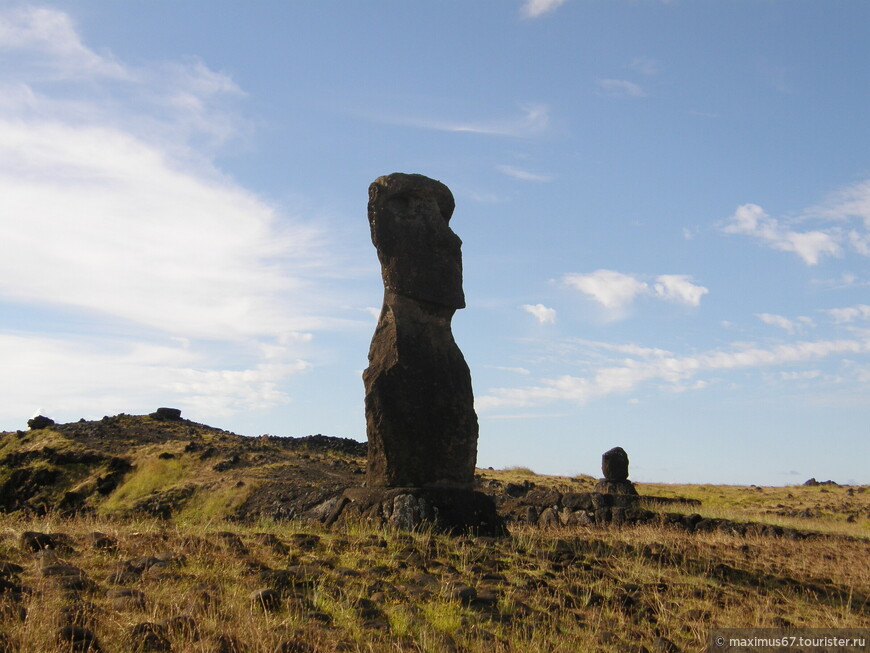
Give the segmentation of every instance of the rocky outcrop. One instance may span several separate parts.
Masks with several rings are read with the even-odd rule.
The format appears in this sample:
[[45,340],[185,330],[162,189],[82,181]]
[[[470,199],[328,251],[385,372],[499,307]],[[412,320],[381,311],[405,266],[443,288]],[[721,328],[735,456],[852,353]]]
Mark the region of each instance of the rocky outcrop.
[[152,418],[163,421],[176,421],[181,419],[181,410],[176,408],[164,407],[159,407],[155,412],[150,415]]
[[455,203],[446,185],[423,176],[398,173],[378,178],[369,188],[368,214],[372,240],[380,260],[385,291],[383,306],[369,352],[369,365],[364,374],[368,446],[367,485],[378,487],[449,488],[470,489],[473,483],[478,433],[470,371],[452,335],[451,322],[454,311],[465,306],[462,284],[461,241],[449,226]]
[[28,420],[27,425],[30,430],[39,430],[51,427],[51,426],[55,425],[55,421],[45,416],[41,415],[38,415]]

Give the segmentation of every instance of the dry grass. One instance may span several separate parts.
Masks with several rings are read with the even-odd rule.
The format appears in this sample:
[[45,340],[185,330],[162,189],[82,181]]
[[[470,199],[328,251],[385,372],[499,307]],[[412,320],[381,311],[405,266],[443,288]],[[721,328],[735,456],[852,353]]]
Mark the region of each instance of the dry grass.
[[[306,642],[315,651],[616,651],[635,643],[655,651],[665,637],[681,651],[701,650],[710,627],[870,627],[870,548],[865,541],[836,538],[790,540],[711,533],[690,534],[657,526],[610,529],[577,528],[551,531],[515,526],[510,537],[497,540],[446,537],[427,532],[401,534],[357,523],[329,532],[296,522],[241,525],[191,517],[175,521],[3,516],[0,520],[0,558],[24,567],[18,581],[34,590],[19,603],[28,611],[27,619],[5,618],[0,629],[24,652],[58,651],[54,639],[63,608],[82,600],[92,605],[93,628],[105,651],[134,651],[128,635],[136,624],[190,614],[201,636],[197,641],[178,633],[168,635],[176,653],[215,652],[220,636],[234,636],[248,653],[273,653],[282,641]],[[81,569],[94,584],[73,594],[58,587],[56,579],[42,577],[35,556],[19,547],[20,533],[29,530],[67,534],[73,541],[72,550],[59,552],[60,560]],[[119,607],[111,601],[109,579],[119,563],[148,555],[167,559],[124,586],[144,592],[145,607]],[[278,609],[267,613],[247,598],[252,591],[270,586],[285,591]],[[117,550],[94,549],[87,540],[97,530],[117,540]],[[263,570],[290,570],[300,575],[296,587],[284,586]],[[8,595],[0,601],[7,616],[16,606]],[[244,548],[217,533],[235,532]]]

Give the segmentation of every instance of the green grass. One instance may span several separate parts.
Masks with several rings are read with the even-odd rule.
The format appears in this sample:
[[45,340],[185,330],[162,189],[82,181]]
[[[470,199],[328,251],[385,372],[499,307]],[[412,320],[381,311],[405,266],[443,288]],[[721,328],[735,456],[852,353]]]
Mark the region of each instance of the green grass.
[[110,495],[108,499],[100,505],[100,512],[106,514],[118,511],[129,510],[136,501],[144,498],[158,491],[162,491],[183,485],[189,477],[190,469],[189,461],[180,458],[162,459],[156,457],[140,458],[135,468],[126,476],[122,485]]

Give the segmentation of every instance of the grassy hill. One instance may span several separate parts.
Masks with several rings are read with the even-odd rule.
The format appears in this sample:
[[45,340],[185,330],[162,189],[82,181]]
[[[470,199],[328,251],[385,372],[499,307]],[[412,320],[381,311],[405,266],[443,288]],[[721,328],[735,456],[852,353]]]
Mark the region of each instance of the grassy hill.
[[[637,526],[555,525],[545,528],[516,519],[505,538],[450,537],[427,531],[400,533],[366,521],[326,527],[303,518],[305,508],[340,488],[363,481],[364,444],[329,438],[245,438],[190,421],[121,415],[94,422],[80,422],[0,435],[0,651],[42,652],[79,650],[273,653],[279,651],[695,651],[703,649],[711,627],[870,627],[870,493],[864,488],[826,485],[773,488],[638,484],[640,495],[701,500],[701,504],[647,504],[650,509],[781,527],[737,532],[728,528],[688,531],[659,520]],[[588,493],[595,479],[551,477],[516,468],[508,470],[477,470],[480,490],[501,495],[510,487]]]

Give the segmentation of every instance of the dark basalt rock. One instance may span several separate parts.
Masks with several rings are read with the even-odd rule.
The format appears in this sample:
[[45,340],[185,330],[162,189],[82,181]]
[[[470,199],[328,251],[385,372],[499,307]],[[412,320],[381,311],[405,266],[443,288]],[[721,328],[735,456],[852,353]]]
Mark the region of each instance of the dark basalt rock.
[[635,496],[638,494],[632,482],[627,480],[617,481],[602,479],[595,484],[594,492],[602,494],[625,495]]
[[610,481],[624,481],[628,479],[629,474],[628,470],[629,464],[628,454],[620,447],[615,447],[602,454],[602,471],[604,479]]
[[424,176],[397,173],[376,179],[369,188],[368,214],[372,238],[381,264],[385,292],[383,306],[369,352],[369,366],[364,373],[368,445],[367,485],[381,487],[451,487],[471,490],[473,482],[479,424],[474,409],[470,371],[452,335],[451,322],[455,310],[465,305],[462,287],[461,241],[448,225],[455,203],[447,186]]
[[153,418],[162,421],[177,421],[181,419],[181,410],[176,408],[160,407],[153,413],[149,415]]
[[628,480],[629,470],[629,461],[627,453],[620,447],[615,447],[602,454],[602,471],[604,478],[599,480],[594,489],[596,493],[606,494],[629,495],[638,495],[634,485]]
[[491,498],[480,492],[454,488],[409,488],[349,488],[342,495],[333,498],[309,512],[308,517],[330,524],[347,520],[364,519],[385,524],[399,530],[408,531],[431,527],[436,531],[452,535],[469,534],[480,536],[498,537],[507,534],[504,518],[499,515]]
[[29,420],[28,420],[27,424],[30,430],[39,430],[47,428],[51,426],[55,425],[55,421],[47,417],[42,415],[38,415]]

